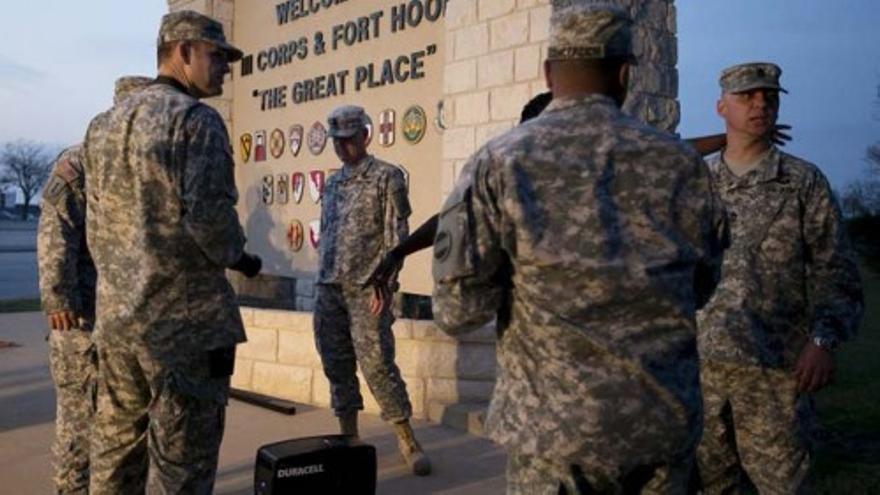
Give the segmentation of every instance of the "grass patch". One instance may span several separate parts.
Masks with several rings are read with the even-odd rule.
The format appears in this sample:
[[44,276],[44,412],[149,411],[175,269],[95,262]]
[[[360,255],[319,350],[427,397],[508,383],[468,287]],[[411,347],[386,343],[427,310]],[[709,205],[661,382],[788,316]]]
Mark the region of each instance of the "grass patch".
[[866,310],[859,334],[852,342],[845,344],[836,357],[835,384],[817,394],[816,398],[821,429],[816,454],[815,476],[817,493],[878,493],[880,486],[880,320],[880,275],[867,269],[862,269]]
[[0,300],[0,313],[26,312],[41,311],[40,300],[37,298],[31,298],[29,299],[18,299]]

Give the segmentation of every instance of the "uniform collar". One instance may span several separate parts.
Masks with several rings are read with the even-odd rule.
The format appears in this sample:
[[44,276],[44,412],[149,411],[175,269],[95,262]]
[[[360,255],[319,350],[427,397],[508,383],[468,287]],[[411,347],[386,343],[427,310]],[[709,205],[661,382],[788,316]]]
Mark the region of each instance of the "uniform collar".
[[582,105],[606,105],[617,109],[618,107],[614,99],[607,95],[594,93],[582,94],[559,98],[554,97],[544,111],[545,113],[563,110]]
[[368,154],[356,165],[352,166],[344,163],[341,171],[343,180],[347,180],[356,177],[364,177],[372,166],[374,159],[373,155]]
[[777,180],[780,174],[780,169],[781,157],[779,149],[772,145],[768,152],[756,167],[740,177],[733,173],[724,160],[724,150],[722,150],[719,160],[719,174],[723,183],[729,187],[742,186],[750,186]]
[[183,84],[178,80],[172,77],[162,75],[158,75],[155,79],[152,84],[162,84],[170,86],[187,95],[192,96],[184,84]]

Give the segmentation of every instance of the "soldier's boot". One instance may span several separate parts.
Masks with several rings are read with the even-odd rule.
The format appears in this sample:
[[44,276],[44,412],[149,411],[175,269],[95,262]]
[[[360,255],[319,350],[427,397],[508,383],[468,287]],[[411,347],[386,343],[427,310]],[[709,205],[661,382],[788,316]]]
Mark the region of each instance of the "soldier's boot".
[[429,459],[423,451],[420,445],[416,439],[413,431],[408,421],[399,422],[394,424],[398,440],[398,446],[402,455],[414,474],[418,476],[425,476],[431,473],[431,464]]
[[355,437],[359,437],[358,427],[357,412],[351,412],[338,417],[341,435],[350,435]]

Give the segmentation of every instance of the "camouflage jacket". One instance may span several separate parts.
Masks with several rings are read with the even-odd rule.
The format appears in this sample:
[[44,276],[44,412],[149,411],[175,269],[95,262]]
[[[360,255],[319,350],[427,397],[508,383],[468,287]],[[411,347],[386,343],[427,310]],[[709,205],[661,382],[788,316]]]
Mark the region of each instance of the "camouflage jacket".
[[434,313],[437,324],[450,334],[458,334],[489,322],[501,306],[506,285],[511,287],[509,324],[498,341],[498,377],[487,420],[488,433],[496,442],[528,454],[549,456],[575,463],[626,466],[655,462],[682,453],[698,440],[701,429],[701,397],[698,381],[695,317],[697,301],[707,299],[717,281],[726,218],[713,193],[705,164],[693,150],[672,137],[624,115],[607,96],[587,95],[556,100],[538,117],[490,141],[471,158],[440,213],[434,252]]
[[86,244],[85,221],[86,216],[85,181],[80,146],[74,146],[63,151],[55,161],[48,181],[43,191],[37,240],[39,275],[42,305],[45,312],[71,311],[90,322],[94,322],[96,270]]
[[131,341],[147,346],[153,356],[168,352],[188,353],[195,349],[209,349],[230,346],[244,340],[243,328],[234,292],[226,279],[225,270],[241,258],[245,239],[234,207],[238,197],[234,181],[233,162],[226,126],[217,112],[170,84],[156,83],[134,94],[92,121],[85,141],[88,242],[98,270],[96,341]]
[[405,178],[400,168],[368,155],[358,166],[344,165],[340,171],[329,178],[322,195],[319,273],[317,283],[330,284],[361,284],[365,281],[387,252],[408,236],[408,218],[411,213]]
[[810,336],[833,337],[842,342],[855,333],[863,310],[862,290],[854,254],[849,243],[839,209],[827,181],[816,166],[773,148],[757,168],[738,178],[717,156],[710,161],[711,175],[730,218],[732,246],[725,255],[721,281],[709,304],[698,314],[700,353],[705,358],[727,362],[778,368],[792,368]]

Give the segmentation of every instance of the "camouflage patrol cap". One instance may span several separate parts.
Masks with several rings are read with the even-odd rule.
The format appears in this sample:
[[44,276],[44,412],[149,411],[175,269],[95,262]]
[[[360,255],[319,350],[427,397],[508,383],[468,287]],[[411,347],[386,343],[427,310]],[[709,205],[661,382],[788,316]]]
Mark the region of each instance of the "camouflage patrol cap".
[[735,93],[747,91],[752,89],[763,88],[774,89],[787,93],[785,89],[780,86],[779,81],[782,71],[780,67],[772,63],[756,62],[736,65],[725,69],[721,72],[719,83],[724,93]]
[[571,0],[564,2],[558,2],[554,7],[550,21],[550,38],[547,60],[572,60],[599,59],[615,57],[628,57],[632,55],[632,35],[631,31],[632,21],[629,15],[621,8],[614,5],[587,0]]
[[132,93],[141,89],[152,83],[154,79],[143,76],[124,76],[119,78],[115,81],[114,96],[114,105],[118,104]]
[[223,27],[221,23],[209,17],[191,10],[183,10],[164,15],[162,19],[157,44],[161,46],[166,43],[177,41],[204,41],[219,47],[225,51],[229,62],[233,62],[241,59],[243,55],[242,51],[227,42],[223,31]]
[[362,107],[353,105],[344,105],[334,109],[328,116],[328,132],[331,137],[347,138],[352,136],[362,129],[366,129],[368,121],[365,111]]

